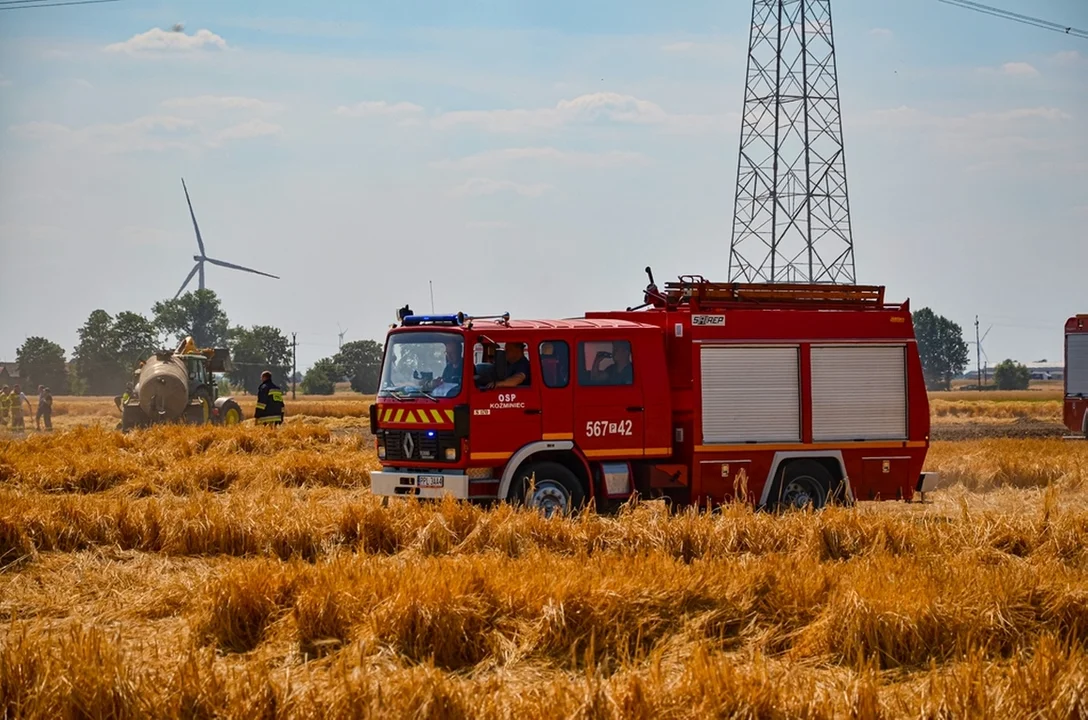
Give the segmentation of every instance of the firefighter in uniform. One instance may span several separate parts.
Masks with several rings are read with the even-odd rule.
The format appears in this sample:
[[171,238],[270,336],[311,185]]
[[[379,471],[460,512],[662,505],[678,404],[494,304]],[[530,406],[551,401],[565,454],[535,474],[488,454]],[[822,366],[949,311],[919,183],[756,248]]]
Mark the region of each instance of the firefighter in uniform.
[[283,422],[285,411],[282,390],[273,382],[270,371],[264,371],[261,376],[262,381],[258,389],[256,408],[254,418],[256,423],[260,425],[277,425]]
[[5,427],[10,426],[11,410],[11,397],[9,393],[9,387],[5,384],[0,390],[0,426]]

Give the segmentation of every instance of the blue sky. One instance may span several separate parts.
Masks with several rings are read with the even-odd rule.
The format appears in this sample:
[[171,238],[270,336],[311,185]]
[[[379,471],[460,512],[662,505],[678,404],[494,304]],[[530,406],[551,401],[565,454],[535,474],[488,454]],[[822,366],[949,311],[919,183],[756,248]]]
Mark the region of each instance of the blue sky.
[[[381,338],[397,306],[429,307],[428,281],[433,281],[438,309],[559,318],[638,302],[647,263],[661,280],[686,272],[726,278],[750,3],[691,2],[162,2],[126,0],[111,4],[0,12],[0,339],[0,359],[10,360],[26,335],[43,334],[72,351],[78,328],[93,309],[143,311],[177,291],[196,249],[179,178],[186,179],[210,256],[278,273],[279,281],[209,267],[208,278],[235,324],[273,324],[298,333],[300,368],[336,350],[338,322],[352,339]],[[1088,309],[1088,131],[1088,41],[987,17],[931,0],[835,0],[834,18],[858,279],[955,319],[971,335],[975,313],[991,331],[984,346],[992,364],[1008,356],[1025,361],[1059,357],[1063,319]],[[1080,0],[1004,0],[1003,8],[1088,28],[1088,5]],[[182,34],[163,31],[184,22]]]

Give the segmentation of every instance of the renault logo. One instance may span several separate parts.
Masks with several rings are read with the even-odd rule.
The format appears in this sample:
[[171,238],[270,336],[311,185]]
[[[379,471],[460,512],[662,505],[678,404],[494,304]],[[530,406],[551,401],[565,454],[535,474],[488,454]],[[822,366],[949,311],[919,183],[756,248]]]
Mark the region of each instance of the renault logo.
[[402,444],[405,454],[405,458],[411,458],[414,450],[414,442],[412,438],[412,434],[409,432],[405,432]]

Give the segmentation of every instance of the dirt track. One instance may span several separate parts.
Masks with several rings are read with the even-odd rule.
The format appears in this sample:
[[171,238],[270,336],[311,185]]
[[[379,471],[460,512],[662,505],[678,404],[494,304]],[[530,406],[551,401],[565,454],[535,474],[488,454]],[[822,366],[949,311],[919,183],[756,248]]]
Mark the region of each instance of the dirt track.
[[931,439],[940,441],[955,440],[970,440],[994,438],[1059,438],[1069,433],[1067,429],[1061,424],[1026,418],[1019,418],[1010,422],[998,423],[978,423],[966,422],[933,424],[931,430]]

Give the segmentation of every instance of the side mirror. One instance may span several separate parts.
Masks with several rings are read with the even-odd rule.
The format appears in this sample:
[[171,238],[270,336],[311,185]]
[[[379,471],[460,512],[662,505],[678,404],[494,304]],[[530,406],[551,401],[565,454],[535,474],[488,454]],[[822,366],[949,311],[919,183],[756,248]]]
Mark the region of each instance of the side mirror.
[[370,430],[373,435],[378,428],[378,407],[377,403],[372,403],[369,408],[370,422]]

